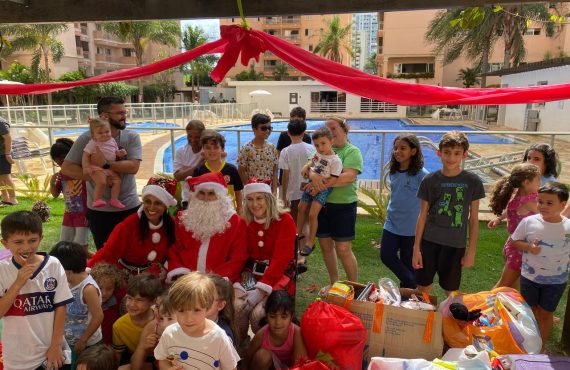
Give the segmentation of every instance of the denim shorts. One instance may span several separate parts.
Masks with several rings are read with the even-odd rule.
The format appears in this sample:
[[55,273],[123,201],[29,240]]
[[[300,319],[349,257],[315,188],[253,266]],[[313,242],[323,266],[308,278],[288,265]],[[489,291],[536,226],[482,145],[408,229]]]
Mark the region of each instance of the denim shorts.
[[538,306],[549,312],[554,312],[565,290],[567,283],[557,284],[540,284],[532,281],[522,276],[520,278],[520,291],[523,297],[530,307]]
[[351,241],[355,239],[355,229],[357,206],[357,202],[344,204],[327,203],[321,210],[318,217],[318,228],[316,236],[319,237],[329,237],[336,241]]
[[324,206],[326,204],[328,197],[332,191],[333,189],[332,187],[324,190],[318,193],[314,196],[307,192],[303,192],[302,194],[301,201],[306,203],[310,203],[314,200],[318,202],[322,205]]

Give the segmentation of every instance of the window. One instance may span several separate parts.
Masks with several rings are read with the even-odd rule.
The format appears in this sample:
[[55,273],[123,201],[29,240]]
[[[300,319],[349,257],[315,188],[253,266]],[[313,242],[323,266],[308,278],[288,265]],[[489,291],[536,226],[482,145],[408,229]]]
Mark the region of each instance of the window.
[[123,48],[122,51],[123,56],[126,57],[131,57],[135,56],[135,54],[134,49],[128,48]]
[[[537,84],[537,86],[543,86],[548,85],[548,81],[538,81]],[[536,103],[535,106],[537,108],[543,108],[545,107],[545,103]]]
[[313,45],[309,45],[309,49],[308,49],[311,53],[313,50]]
[[399,74],[405,74],[412,73],[410,74],[419,73],[434,73],[434,63],[394,63],[394,73]]
[[97,23],[96,26],[96,30],[98,31],[102,31],[102,25],[99,23]]
[[305,36],[309,36],[309,30],[307,29],[305,29]]
[[502,67],[502,63],[489,63],[488,66],[488,72],[492,72],[500,70]]
[[525,31],[524,35],[540,35],[541,31],[541,29],[539,28],[529,28]]

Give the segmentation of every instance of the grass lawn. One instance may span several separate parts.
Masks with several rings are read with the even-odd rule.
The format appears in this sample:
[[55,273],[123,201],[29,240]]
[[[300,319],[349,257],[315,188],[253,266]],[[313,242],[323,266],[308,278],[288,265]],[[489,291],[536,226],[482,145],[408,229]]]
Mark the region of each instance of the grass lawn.
[[[494,230],[488,230],[483,221],[480,225],[479,240],[475,267],[464,270],[461,287],[462,291],[470,293],[487,290],[493,287],[498,280],[503,267],[502,248],[507,235],[504,225]],[[357,239],[354,243],[354,249],[359,265],[359,282],[376,281],[382,277],[389,277],[398,282],[392,272],[381,263],[379,256],[378,242],[380,237],[381,227],[371,218],[359,216],[357,222]],[[309,271],[300,277],[297,292],[297,312],[302,313],[306,308],[317,296],[317,292],[311,293],[304,290],[312,284],[316,284],[319,288],[328,284],[328,275],[318,246],[308,260]],[[47,201],[51,208],[51,219],[44,226],[44,238],[40,249],[47,252],[59,239],[60,229],[64,208],[64,201],[60,198]],[[562,323],[566,307],[568,288],[562,298],[555,315],[561,319],[555,325],[547,346],[548,352],[552,354],[564,355],[560,342]],[[0,208],[0,218],[13,211],[18,210],[31,209],[32,202],[24,198],[19,198],[21,204],[12,207]],[[434,283],[434,292],[440,303],[445,297],[444,292]],[[341,279],[344,274],[341,268]]]

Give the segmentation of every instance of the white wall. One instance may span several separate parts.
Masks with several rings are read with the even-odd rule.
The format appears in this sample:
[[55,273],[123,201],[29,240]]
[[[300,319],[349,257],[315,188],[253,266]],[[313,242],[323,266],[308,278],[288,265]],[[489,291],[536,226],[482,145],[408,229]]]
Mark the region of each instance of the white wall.
[[[570,83],[570,65],[562,66],[502,76],[501,83],[503,87],[506,83],[510,87],[519,87],[536,86],[539,81],[547,81],[549,85]],[[538,126],[538,131],[570,131],[570,100],[547,102],[543,108],[538,104],[533,104],[532,109],[539,109],[539,118],[542,120]],[[526,108],[526,104],[500,106],[504,113],[504,121],[499,123],[512,128],[524,130],[524,117]]]
[[[289,105],[289,93],[298,93],[298,105],[306,109],[308,118],[321,118],[335,114],[333,113],[311,113],[311,92],[326,91],[339,91],[334,88],[329,87],[316,81],[236,81],[230,80],[227,85],[236,87],[236,99],[238,103],[245,103],[256,102],[263,109],[269,109],[277,116],[288,117],[288,113],[295,105]],[[346,112],[337,114],[344,117],[361,118],[402,118],[406,116],[406,106],[397,106],[397,113],[360,113],[360,97],[352,94],[347,94],[346,101]],[[264,90],[269,91],[272,95],[262,95],[250,96],[248,93],[255,90]]]

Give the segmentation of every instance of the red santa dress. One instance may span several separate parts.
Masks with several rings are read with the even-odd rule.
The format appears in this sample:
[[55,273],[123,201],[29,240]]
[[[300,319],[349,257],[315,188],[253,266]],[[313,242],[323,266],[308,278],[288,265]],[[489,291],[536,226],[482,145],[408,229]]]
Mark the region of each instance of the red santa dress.
[[145,271],[159,274],[162,267],[167,259],[168,251],[170,245],[168,245],[168,237],[162,223],[156,226],[149,224],[149,228],[147,236],[142,240],[139,223],[140,217],[138,213],[134,213],[129,216],[122,222],[117,225],[102,248],[88,261],[87,266],[91,268],[96,264],[101,262],[105,262],[113,264],[122,269],[127,269],[136,274],[141,273]]
[[246,241],[246,224],[235,212],[228,220],[229,226],[223,231],[203,240],[194,239],[192,232],[186,230],[184,224],[179,220],[176,227],[176,242],[168,252],[168,265],[167,282],[171,282],[173,277],[195,271],[208,273],[212,272],[228,278],[233,282],[238,281],[247,260]]

